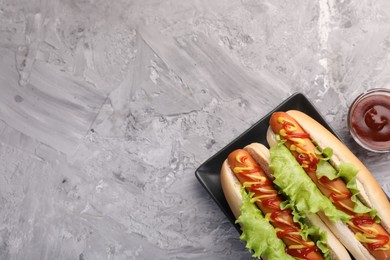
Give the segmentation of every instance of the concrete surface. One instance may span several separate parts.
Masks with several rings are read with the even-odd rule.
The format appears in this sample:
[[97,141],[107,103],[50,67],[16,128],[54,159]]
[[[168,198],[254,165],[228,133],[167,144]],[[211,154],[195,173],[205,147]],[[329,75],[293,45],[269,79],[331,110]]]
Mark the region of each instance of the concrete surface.
[[373,172],[385,191],[390,194],[389,154],[378,155],[361,150],[351,138],[346,128],[346,114],[351,101],[364,90],[376,87],[390,88],[390,5],[388,1],[310,0],[289,1],[247,0],[188,1],[128,0],[1,0],[0,8],[0,259],[246,259],[250,258],[233,227],[195,178],[194,171],[202,163],[294,92],[302,92],[311,100],[344,141]]

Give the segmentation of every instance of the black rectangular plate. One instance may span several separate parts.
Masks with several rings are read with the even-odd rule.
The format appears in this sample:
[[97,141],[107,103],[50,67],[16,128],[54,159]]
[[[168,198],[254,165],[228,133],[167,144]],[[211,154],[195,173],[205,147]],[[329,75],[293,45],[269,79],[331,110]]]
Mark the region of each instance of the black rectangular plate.
[[331,128],[326,122],[317,110],[303,94],[299,93],[295,93],[270,112],[264,117],[226,146],[201,165],[195,172],[196,177],[202,185],[215,201],[228,218],[236,227],[240,233],[240,228],[238,224],[234,224],[235,218],[224,196],[220,181],[220,170],[223,163],[229,154],[236,149],[242,148],[251,143],[256,142],[261,143],[269,147],[266,140],[266,133],[269,126],[269,119],[274,111],[300,110],[313,118],[325,127],[336,136],[335,132]]

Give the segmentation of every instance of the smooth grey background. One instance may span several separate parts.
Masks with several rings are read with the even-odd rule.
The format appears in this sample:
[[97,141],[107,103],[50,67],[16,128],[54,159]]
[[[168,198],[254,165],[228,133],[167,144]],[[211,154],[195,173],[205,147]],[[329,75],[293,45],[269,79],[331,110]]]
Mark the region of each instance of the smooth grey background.
[[390,195],[389,154],[375,154],[361,150],[347,133],[346,120],[348,107],[356,96],[365,90],[376,87],[390,88],[390,3],[385,0],[309,0],[236,0],[196,1],[118,0],[0,0],[0,259],[246,259],[250,258],[233,227],[197,181],[193,173],[198,166],[275,107],[294,92],[302,92],[310,99],[343,140],[372,171],[385,191]]

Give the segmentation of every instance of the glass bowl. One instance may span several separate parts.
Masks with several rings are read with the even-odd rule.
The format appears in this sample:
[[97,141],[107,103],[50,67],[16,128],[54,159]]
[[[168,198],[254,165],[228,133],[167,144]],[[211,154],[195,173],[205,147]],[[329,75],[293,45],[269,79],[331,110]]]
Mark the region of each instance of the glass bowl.
[[349,109],[348,114],[348,129],[353,138],[359,145],[365,149],[373,152],[384,153],[390,151],[390,89],[376,88],[367,91],[361,94],[354,100]]

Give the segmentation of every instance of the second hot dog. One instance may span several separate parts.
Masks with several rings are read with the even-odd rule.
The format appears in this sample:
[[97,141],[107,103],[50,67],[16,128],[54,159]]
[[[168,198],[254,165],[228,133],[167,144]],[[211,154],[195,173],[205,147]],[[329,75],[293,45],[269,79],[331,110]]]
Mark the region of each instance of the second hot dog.
[[[332,203],[336,208],[348,215],[348,220],[344,220],[345,225],[339,221],[335,221],[323,216],[323,218],[335,234],[357,259],[390,259],[390,238],[389,233],[390,205],[384,193],[366,168],[341,142],[322,126],[311,118],[299,111],[288,111],[287,113],[281,112],[274,113],[270,120],[270,130],[267,137],[269,144],[275,149],[282,144],[288,149],[318,188]],[[275,163],[274,171],[280,171]],[[376,211],[378,217],[375,217]]]

